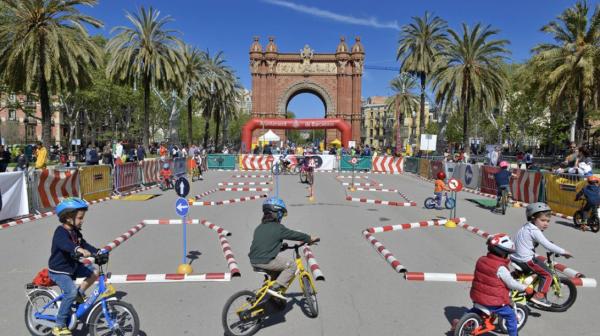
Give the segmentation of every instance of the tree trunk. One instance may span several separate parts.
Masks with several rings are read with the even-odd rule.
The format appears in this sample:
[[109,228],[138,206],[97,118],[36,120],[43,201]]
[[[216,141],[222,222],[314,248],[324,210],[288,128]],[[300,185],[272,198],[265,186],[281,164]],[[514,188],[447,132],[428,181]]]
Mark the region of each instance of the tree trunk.
[[230,141],[229,136],[229,129],[228,131],[229,123],[229,119],[226,117],[224,117],[223,120],[222,135],[223,133],[223,145],[227,145],[226,141],[227,142],[229,142]]
[[220,147],[219,144],[220,127],[221,119],[221,115],[220,111],[215,114],[215,151],[218,151]]
[[208,103],[206,106],[207,111],[205,111],[205,124],[203,137],[204,137],[203,141],[203,145],[204,149],[207,149],[208,144],[209,128],[209,124],[210,124],[212,104]]
[[150,110],[149,112],[150,106],[150,79],[147,73],[143,74],[144,96],[144,103],[143,126],[143,145],[146,151],[149,152],[149,116]]
[[420,99],[420,112],[419,117],[420,115],[419,128],[419,134],[423,133],[425,129],[425,100],[426,78],[426,74],[423,72],[421,72],[420,75],[421,92]]
[[585,94],[583,84],[583,80],[582,75],[580,75],[579,84],[579,90],[578,105],[576,119],[576,123],[575,127],[576,133],[575,140],[576,138],[576,142],[580,147],[583,143],[584,133],[585,132],[584,127],[584,117],[585,113],[584,108],[584,104]]
[[42,113],[42,142],[47,149],[51,144],[51,112],[49,98],[48,87],[47,80],[45,76],[45,54],[46,48],[44,36],[40,35],[39,38],[39,89],[40,101]]
[[192,121],[193,97],[189,96],[187,103],[187,110],[188,108],[187,115],[187,142],[190,147],[193,143],[193,134]]
[[464,152],[470,154],[470,149],[468,135],[468,124],[469,102],[469,98],[467,90],[468,86],[468,80],[466,80],[466,76],[464,76],[463,85],[461,91],[461,100],[463,107],[463,148]]

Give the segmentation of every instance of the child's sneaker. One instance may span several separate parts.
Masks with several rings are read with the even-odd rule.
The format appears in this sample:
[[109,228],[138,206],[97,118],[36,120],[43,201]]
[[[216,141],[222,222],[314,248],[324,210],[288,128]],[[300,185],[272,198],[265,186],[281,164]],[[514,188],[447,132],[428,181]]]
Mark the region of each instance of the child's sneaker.
[[544,295],[545,294],[537,293],[529,300],[532,302],[538,305],[545,307],[551,307],[552,305],[552,303],[548,301]]
[[82,293],[78,293],[76,297],[75,301],[77,304],[81,304],[85,302],[87,299],[87,297],[86,296],[81,294]]
[[58,328],[60,327],[54,327],[52,330],[52,335],[55,336],[59,336],[72,335],[71,331],[66,327]]

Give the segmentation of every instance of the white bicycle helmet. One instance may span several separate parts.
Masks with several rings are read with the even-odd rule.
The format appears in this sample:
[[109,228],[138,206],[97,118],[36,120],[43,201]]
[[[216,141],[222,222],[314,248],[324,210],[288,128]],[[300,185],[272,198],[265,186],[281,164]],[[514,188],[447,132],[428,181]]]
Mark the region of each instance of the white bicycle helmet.
[[499,233],[487,239],[488,250],[492,253],[499,256],[504,257],[515,252],[515,245],[508,235],[504,233]]
[[537,202],[535,203],[529,204],[526,208],[526,216],[527,220],[529,220],[536,214],[540,212],[546,212],[551,211],[551,208],[545,203],[541,202]]

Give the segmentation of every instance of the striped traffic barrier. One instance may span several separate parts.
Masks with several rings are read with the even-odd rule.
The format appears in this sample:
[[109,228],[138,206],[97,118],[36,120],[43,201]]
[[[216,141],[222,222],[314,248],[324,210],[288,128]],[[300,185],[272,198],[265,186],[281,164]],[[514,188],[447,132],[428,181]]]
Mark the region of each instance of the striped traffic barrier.
[[375,249],[390,265],[397,273],[402,273],[407,271],[406,267],[401,264],[399,260],[397,260],[391,252],[385,248],[385,246],[376,239],[375,239],[374,235],[365,230],[363,231],[363,235],[371,244]]
[[379,186],[379,184],[371,183],[360,183],[356,182],[354,183],[346,182],[342,182],[342,185],[345,186],[350,186],[365,187],[375,187]]
[[307,261],[309,267],[314,278],[316,280],[324,281],[325,279],[323,272],[322,272],[318,263],[314,256],[314,255],[312,251],[309,247],[305,245],[303,249],[304,256],[306,261]]
[[397,191],[398,194],[407,201],[410,202],[412,202],[412,200],[407,196],[403,193],[399,191]]
[[396,189],[377,188],[366,188],[358,187],[353,189],[356,191],[370,191],[385,192],[389,192],[398,193],[400,192]]
[[[418,281],[441,282],[472,282],[474,278],[474,274],[458,273],[443,273],[421,272],[407,272],[404,274],[406,281]],[[574,285],[580,287],[597,288],[597,282],[595,279],[585,278],[570,278]]]
[[237,277],[241,276],[241,271],[240,273],[239,267],[236,261],[230,245],[228,241],[223,234],[219,234],[219,239],[222,249],[223,254],[225,258],[232,276]]
[[490,234],[481,229],[478,228],[467,224],[465,223],[457,223],[458,226],[464,229],[481,237],[485,239],[487,239],[490,235]]
[[[107,251],[111,251],[113,250],[127,240],[140,231],[145,227],[145,223],[140,223],[118,237],[111,242],[104,246],[103,249]],[[86,264],[86,265],[94,263],[94,257],[82,258],[82,263]]]
[[198,200],[206,196],[215,192],[219,191],[219,188],[217,188],[207,191],[195,196],[195,199]]
[[245,197],[226,200],[220,201],[216,201],[194,202],[189,202],[190,205],[197,206],[208,206],[223,205],[237,203],[242,202],[264,198],[268,197],[268,195],[264,194],[260,195],[257,195]]
[[[377,227],[371,227],[366,229],[367,232],[372,234],[393,231],[406,230],[415,228],[419,228],[439,226],[443,226],[449,220],[443,219],[434,219],[432,220],[424,221],[408,223],[394,225],[390,225]],[[465,223],[466,219],[465,217],[451,219],[456,223],[459,224]]]
[[[365,175],[357,175],[353,177],[356,179],[370,179],[370,177]],[[352,176],[350,175],[339,175],[335,177],[339,179],[342,178],[352,178]]]
[[236,191],[271,191],[271,189],[267,188],[263,188],[259,187],[255,188],[249,188],[245,187],[241,188],[237,188],[233,187],[235,188],[219,188],[219,191],[227,191],[231,192]]
[[239,175],[234,175],[231,177],[236,178],[270,178],[271,176],[272,175],[264,174],[256,174],[258,175],[252,174],[237,174]]
[[[231,234],[230,232],[206,220],[192,219],[188,219],[186,223],[192,225],[203,225],[219,234],[222,234],[226,236],[230,236]],[[141,221],[144,225],[180,225],[184,222],[180,219],[149,219]]]
[[394,206],[407,206],[405,207],[413,206],[417,206],[416,202],[403,202],[389,201],[373,199],[359,198],[352,197],[347,195],[346,200],[348,201],[359,202],[371,204],[376,204]]
[[[189,275],[183,274],[125,274],[121,275],[109,274],[107,276],[108,282],[116,284],[137,283],[159,283],[182,282],[225,282],[231,280],[231,273],[205,273],[203,274],[193,274]],[[76,284],[80,284],[83,282],[84,278],[76,278]]]
[[218,186],[236,186],[255,185],[268,185],[273,183],[271,182],[229,182],[225,183],[222,182],[218,183]]

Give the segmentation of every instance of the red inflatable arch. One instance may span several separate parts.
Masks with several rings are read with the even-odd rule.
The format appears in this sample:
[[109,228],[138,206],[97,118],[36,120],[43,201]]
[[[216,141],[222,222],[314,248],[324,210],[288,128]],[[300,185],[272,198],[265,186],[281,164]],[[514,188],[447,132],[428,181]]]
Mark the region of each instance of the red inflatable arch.
[[341,132],[341,141],[343,146],[347,146],[352,134],[351,129],[351,125],[347,122],[341,119],[263,119],[255,118],[248,121],[242,128],[242,151],[249,152],[251,148],[252,136],[252,132],[256,129],[260,128],[271,129],[330,129],[334,128]]

